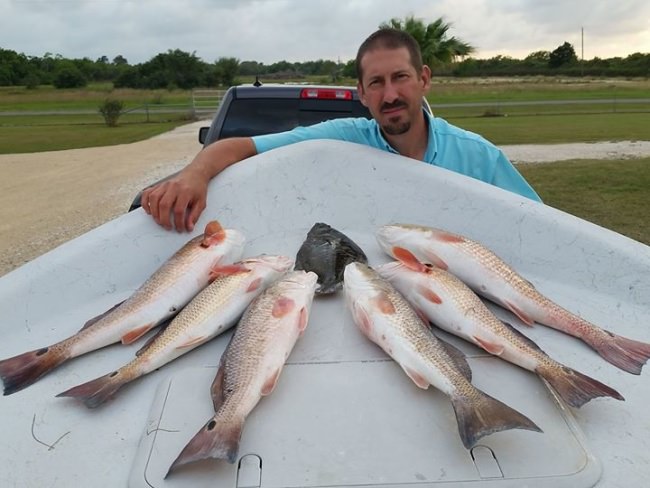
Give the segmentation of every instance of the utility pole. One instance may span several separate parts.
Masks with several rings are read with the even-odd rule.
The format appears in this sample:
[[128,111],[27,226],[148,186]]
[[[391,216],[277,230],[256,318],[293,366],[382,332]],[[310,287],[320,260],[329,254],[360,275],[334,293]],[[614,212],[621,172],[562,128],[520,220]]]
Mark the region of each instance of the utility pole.
[[584,76],[584,29],[585,28],[581,27],[581,76]]

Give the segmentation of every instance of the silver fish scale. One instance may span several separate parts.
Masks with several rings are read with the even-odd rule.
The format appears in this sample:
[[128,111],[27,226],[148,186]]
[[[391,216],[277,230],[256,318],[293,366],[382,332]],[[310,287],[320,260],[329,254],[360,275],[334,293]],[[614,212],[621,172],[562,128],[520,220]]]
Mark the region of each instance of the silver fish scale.
[[466,238],[460,246],[465,253],[475,258],[481,265],[490,270],[510,285],[523,296],[537,303],[537,306],[546,310],[549,315],[559,321],[567,324],[567,331],[570,324],[571,334],[582,338],[590,337],[592,342],[606,343],[611,339],[606,331],[599,327],[572,313],[538,292],[534,285],[525,279],[494,253],[477,242]]
[[161,350],[166,349],[179,335],[192,328],[195,324],[202,323],[214,315],[231,300],[234,295],[241,292],[242,283],[248,276],[248,272],[243,272],[221,277],[210,284],[195,297],[178,315],[141,356],[143,360],[147,357],[157,354]]
[[125,314],[129,314],[141,306],[143,302],[158,294],[165,289],[171,284],[177,282],[179,277],[187,273],[188,267],[204,253],[208,250],[199,245],[204,236],[200,235],[188,242],[156,271],[124,304],[122,308]]
[[412,345],[415,352],[432,367],[441,372],[453,385],[457,393],[469,397],[478,396],[476,391],[462,374],[454,361],[438,338],[430,331],[427,326],[413,310],[406,300],[394,288],[381,287],[386,293],[395,310],[394,314],[390,315],[394,329],[407,343]]
[[555,362],[536,346],[531,346],[528,339],[514,332],[489,310],[478,296],[468,289],[462,281],[449,272],[435,268],[431,268],[428,273],[430,279],[443,289],[446,295],[451,297],[455,305],[465,317],[472,318],[483,326],[508,342],[522,354],[534,357],[539,363],[543,363],[550,367],[560,367],[559,363]]
[[[227,349],[224,353],[223,403],[217,414],[220,420],[227,422],[241,417],[241,405],[245,403],[246,397],[251,395],[250,389],[256,376],[260,374],[260,368],[268,352],[269,345],[272,339],[283,326],[284,318],[272,318],[273,307],[276,301],[281,295],[281,291],[274,287],[261,295],[254,300],[241,319]],[[254,392],[255,398],[258,393]]]

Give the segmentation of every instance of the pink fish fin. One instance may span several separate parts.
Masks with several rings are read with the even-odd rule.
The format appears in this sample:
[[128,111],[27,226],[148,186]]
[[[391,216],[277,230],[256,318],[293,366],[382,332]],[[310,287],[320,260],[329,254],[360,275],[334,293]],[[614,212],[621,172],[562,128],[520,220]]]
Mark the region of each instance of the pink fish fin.
[[171,465],[164,478],[166,478],[174,471],[181,466],[205,459],[212,458],[225,460],[232,464],[237,461],[241,434],[244,423],[244,419],[235,419],[227,422],[220,420],[217,414],[204,425],[195,436],[191,439]]
[[201,242],[201,246],[206,248],[220,243],[224,241],[226,236],[226,232],[218,221],[215,220],[208,223],[205,228],[202,241]]
[[298,322],[298,327],[300,334],[304,333],[305,330],[307,326],[308,320],[308,313],[306,307],[301,308],[301,309],[299,314],[297,324]]
[[209,277],[209,281],[212,282],[219,278],[233,275],[246,272],[250,272],[250,270],[241,264],[232,264],[220,266],[218,263],[210,268]]
[[0,361],[0,378],[2,379],[4,387],[4,395],[9,395],[21,390],[34,383],[43,376],[70,358],[68,348],[62,344],[51,346],[28,352],[6,359]]
[[605,330],[606,339],[602,340],[603,335],[599,334],[594,341],[588,341],[584,339],[597,353],[607,361],[617,367],[629,373],[639,375],[646,362],[650,357],[650,344],[626,338]]
[[277,383],[281,373],[283,367],[280,367],[266,380],[261,390],[261,395],[266,396],[270,395],[273,391]]
[[222,358],[217,372],[211,386],[211,395],[213,403],[214,411],[218,411],[222,404],[224,400],[224,387],[223,380],[224,382],[225,368],[224,361]]
[[543,432],[532,420],[512,408],[479,390],[472,396],[452,395],[450,397],[457,421],[459,434],[466,449],[471,449],[480,438],[493,433],[513,429],[523,429],[538,432]]
[[504,301],[506,307],[522,321],[525,325],[530,326],[534,326],[534,320],[513,304],[508,301]]
[[135,328],[126,333],[121,339],[122,344],[127,345],[132,343],[136,341],[146,334],[150,330],[155,326],[155,323],[151,323]]
[[252,282],[251,282],[246,291],[247,293],[257,291],[261,286],[263,281],[261,277],[259,277]]
[[[447,353],[450,357],[451,361],[458,369],[465,378],[470,382],[472,378],[472,372],[468,362],[464,353],[454,346],[444,340],[437,337],[436,338]],[[435,336],[435,334],[431,333]]]
[[293,299],[284,296],[280,296],[275,302],[272,309],[272,316],[275,318],[279,318],[283,317],[289,313],[294,309],[296,304]]
[[468,240],[462,236],[440,229],[436,229],[433,235],[434,239],[441,242],[456,243],[462,243]]
[[200,336],[192,339],[178,346],[176,349],[182,349],[195,347],[199,345],[205,343],[208,338],[208,336]]
[[473,336],[472,339],[476,343],[483,349],[489,353],[494,355],[499,356],[503,353],[504,349],[504,345],[495,344],[476,336]]
[[564,401],[571,406],[576,408],[580,407],[594,398],[601,397],[609,397],[623,401],[624,399],[622,395],[610,387],[596,380],[565,366],[559,365],[559,367],[539,367],[536,372],[550,384]]
[[423,285],[417,285],[417,292],[424,298],[428,301],[435,304],[442,304],[442,299],[434,291],[427,287]]
[[370,336],[372,329],[372,322],[368,314],[364,308],[355,302],[352,308],[353,315],[355,322],[361,330],[365,335]]
[[448,270],[449,268],[447,263],[430,249],[424,249],[423,252],[430,263],[443,270]]
[[97,316],[90,319],[86,322],[80,330],[81,331],[82,331],[92,326],[98,322],[102,319],[110,314],[114,311],[124,303],[124,301],[121,302],[115,305],[106,311],[102,313]]
[[420,272],[426,272],[428,269],[426,265],[417,259],[415,255],[408,250],[402,247],[396,246],[392,248],[392,255],[409,269]]
[[419,388],[427,390],[430,384],[419,372],[407,367],[403,367],[404,370],[408,376]]
[[81,401],[89,408],[96,408],[114,396],[118,390],[135,378],[125,375],[118,370],[96,379],[69,389],[55,396],[58,397],[68,397],[75,398]]
[[391,315],[396,313],[395,307],[389,297],[386,293],[382,291],[372,298],[372,302],[375,307],[382,313],[386,315]]
[[165,319],[157,329],[155,333],[150,336],[146,341],[144,345],[135,353],[136,357],[141,355],[163,334],[167,327],[172,321],[173,317],[168,317],[170,318]]
[[430,329],[430,321],[428,317],[424,311],[421,308],[417,307],[412,307],[416,314],[422,321],[423,325],[426,329]]

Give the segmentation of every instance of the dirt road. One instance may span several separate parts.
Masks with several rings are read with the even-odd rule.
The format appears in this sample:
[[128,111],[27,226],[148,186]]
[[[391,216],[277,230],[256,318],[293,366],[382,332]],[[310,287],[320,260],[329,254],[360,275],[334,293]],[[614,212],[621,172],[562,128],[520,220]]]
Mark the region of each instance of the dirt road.
[[[209,123],[200,121],[176,129],[168,133],[137,143],[116,146],[16,155],[0,155],[0,276],[69,240],[90,230],[126,212],[134,196],[141,188],[181,168],[191,160],[201,147],[197,140],[198,128]],[[579,158],[624,158],[650,155],[650,141],[585,144],[568,144],[545,146],[502,146],[504,150],[513,162],[540,162]]]
[[0,155],[0,276],[57,246],[94,228],[126,212],[133,198],[141,188],[186,165],[201,148],[197,138],[199,127],[210,123],[203,121],[180,127],[168,133],[137,143],[105,147],[36,153],[32,154]]

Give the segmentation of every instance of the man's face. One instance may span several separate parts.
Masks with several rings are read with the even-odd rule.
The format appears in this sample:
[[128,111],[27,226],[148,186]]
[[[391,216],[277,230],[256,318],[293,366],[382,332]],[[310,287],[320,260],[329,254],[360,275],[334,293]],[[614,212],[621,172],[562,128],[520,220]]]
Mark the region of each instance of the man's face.
[[389,135],[398,135],[406,133],[411,127],[412,123],[422,116],[422,98],[430,88],[430,69],[424,65],[422,73],[418,73],[411,63],[408,49],[404,47],[396,49],[378,48],[367,52],[361,59],[362,79],[358,86],[358,91],[361,101],[369,110],[384,132]]

